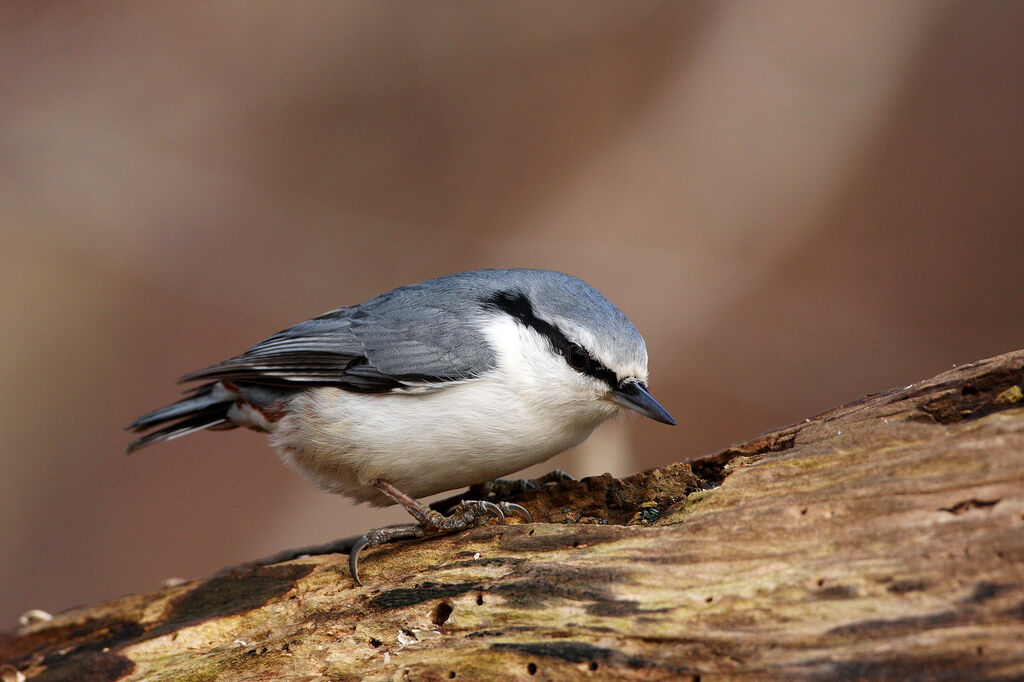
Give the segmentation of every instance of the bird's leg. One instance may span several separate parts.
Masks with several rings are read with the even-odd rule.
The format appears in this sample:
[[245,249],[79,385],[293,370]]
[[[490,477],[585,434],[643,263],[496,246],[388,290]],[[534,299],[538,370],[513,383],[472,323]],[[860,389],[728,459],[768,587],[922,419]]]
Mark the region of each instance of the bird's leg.
[[485,499],[492,495],[498,498],[507,498],[542,486],[546,484],[575,480],[571,475],[559,469],[555,469],[540,477],[532,479],[497,479],[474,485],[470,487],[469,492],[470,496]]
[[416,538],[458,531],[481,525],[493,517],[505,524],[505,512],[521,514],[527,522],[532,520],[528,511],[519,505],[504,502],[499,504],[480,500],[462,500],[447,516],[425,506],[384,479],[374,481],[374,486],[395,502],[403,506],[419,523],[386,527],[372,530],[357,540],[349,553],[350,572],[357,584],[362,585],[358,575],[358,556],[363,549],[398,540]]

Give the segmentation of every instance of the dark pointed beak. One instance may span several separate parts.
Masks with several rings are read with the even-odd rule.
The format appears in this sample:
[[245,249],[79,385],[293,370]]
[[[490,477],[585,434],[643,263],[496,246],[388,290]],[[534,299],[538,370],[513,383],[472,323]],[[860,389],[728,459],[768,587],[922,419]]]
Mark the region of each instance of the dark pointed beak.
[[611,399],[618,404],[635,411],[642,415],[663,423],[676,426],[676,422],[668,413],[639,383],[630,381],[621,384],[610,392]]

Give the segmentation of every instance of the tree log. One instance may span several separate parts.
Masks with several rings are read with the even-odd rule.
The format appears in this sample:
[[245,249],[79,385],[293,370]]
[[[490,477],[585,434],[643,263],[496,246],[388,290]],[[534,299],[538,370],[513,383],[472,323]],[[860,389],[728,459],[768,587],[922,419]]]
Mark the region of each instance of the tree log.
[[933,379],[872,396],[703,458],[617,480],[608,475],[555,484],[517,497],[541,523],[483,527],[457,535],[389,546],[366,552],[360,568],[365,588],[353,584],[344,555],[332,554],[252,567],[64,613],[0,636],[0,658],[5,676],[44,680],[267,680],[708,679],[942,679],[1024,679],[1024,350],[947,371]]

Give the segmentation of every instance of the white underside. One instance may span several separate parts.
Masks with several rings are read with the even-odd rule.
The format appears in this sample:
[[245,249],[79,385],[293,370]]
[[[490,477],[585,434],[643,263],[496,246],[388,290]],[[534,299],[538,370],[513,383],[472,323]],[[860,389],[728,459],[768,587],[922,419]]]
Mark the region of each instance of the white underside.
[[486,329],[498,356],[498,367],[486,376],[431,391],[415,393],[357,394],[330,387],[313,388],[295,395],[281,420],[269,425],[271,441],[285,462],[324,489],[377,505],[392,504],[372,483],[382,478],[416,498],[501,477],[543,461],[585,439],[599,424],[617,412],[618,406],[605,398],[607,391],[590,378],[571,370],[538,335],[509,319],[497,320]]

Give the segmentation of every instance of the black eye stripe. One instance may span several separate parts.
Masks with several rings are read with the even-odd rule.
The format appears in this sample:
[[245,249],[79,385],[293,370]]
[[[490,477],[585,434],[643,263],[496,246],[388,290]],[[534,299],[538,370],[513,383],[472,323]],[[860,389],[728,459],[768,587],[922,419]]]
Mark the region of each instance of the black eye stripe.
[[525,326],[530,328],[547,338],[554,350],[560,354],[573,369],[602,381],[615,388],[619,382],[615,373],[587,353],[587,351],[577,344],[569,341],[557,327],[539,318],[534,314],[531,303],[522,292],[512,291],[501,291],[481,301],[485,307],[498,309],[508,314]]

